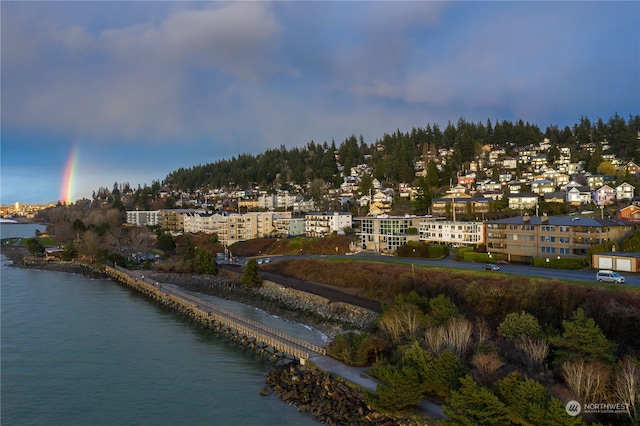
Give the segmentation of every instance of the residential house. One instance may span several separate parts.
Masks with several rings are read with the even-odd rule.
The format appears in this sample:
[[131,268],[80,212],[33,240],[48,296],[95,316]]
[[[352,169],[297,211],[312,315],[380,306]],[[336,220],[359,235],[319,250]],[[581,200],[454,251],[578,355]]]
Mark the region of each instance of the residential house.
[[487,253],[500,255],[510,261],[531,263],[534,258],[571,258],[584,257],[589,247],[606,241],[622,239],[635,231],[637,225],[631,222],[616,220],[587,217],[555,216],[538,216],[532,217],[525,215],[516,217],[486,222],[486,240]]
[[312,199],[307,200],[301,199],[300,201],[296,201],[293,205],[293,211],[296,213],[304,213],[313,211],[317,209],[316,202]]
[[635,176],[639,174],[640,174],[640,166],[633,161],[628,162],[625,167],[629,174]]
[[383,214],[388,214],[391,210],[392,203],[392,199],[393,198],[381,191],[378,191],[373,195],[369,211],[369,215],[375,216]]
[[509,182],[513,180],[513,175],[512,173],[504,172],[500,172],[498,178],[501,186],[504,182],[505,183]]
[[592,196],[591,192],[587,186],[583,186],[574,182],[565,186],[566,199],[566,203],[570,205],[576,205],[589,204],[592,200]]
[[538,200],[539,198],[537,194],[531,193],[520,194],[516,193],[517,194],[509,194],[507,198],[508,198],[508,207],[513,210],[518,210],[535,208],[538,204]]
[[509,170],[513,170],[517,169],[517,159],[512,157],[506,157],[502,159],[501,163],[501,167],[504,169]]
[[565,203],[565,193],[561,191],[553,191],[555,192],[545,193],[543,196],[544,201],[548,203]]
[[447,216],[454,215],[457,213],[467,213],[467,206],[466,201],[472,197],[468,194],[464,193],[456,193],[452,192],[442,197],[432,200],[431,209],[432,216]]
[[615,188],[616,194],[616,198],[618,201],[625,200],[633,200],[635,192],[635,187],[627,182],[623,182],[623,183],[619,185]]
[[517,194],[521,192],[524,186],[523,182],[517,181],[512,181],[508,183],[507,187],[510,194]]
[[540,179],[538,180],[534,180],[531,184],[531,188],[532,192],[538,194],[536,195],[541,196],[544,194],[553,192],[557,189],[553,181],[546,179]]
[[616,194],[616,190],[607,185],[605,185],[592,192],[592,198],[593,196],[593,201],[596,205],[601,206],[612,205],[615,201]]
[[616,216],[618,219],[638,223],[640,223],[640,207],[632,204],[621,209],[617,212]]
[[605,184],[605,180],[603,175],[588,175],[586,176],[587,182],[587,184],[592,191],[603,186]]
[[476,174],[474,173],[463,176],[458,176],[457,181],[458,185],[470,187],[475,184]]

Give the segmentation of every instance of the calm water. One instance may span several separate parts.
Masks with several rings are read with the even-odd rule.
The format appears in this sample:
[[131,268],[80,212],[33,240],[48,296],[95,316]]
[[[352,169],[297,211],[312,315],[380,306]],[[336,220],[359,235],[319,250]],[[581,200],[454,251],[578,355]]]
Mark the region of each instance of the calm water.
[[[319,422],[284,403],[275,396],[263,397],[259,395],[270,363],[190,324],[181,318],[150,303],[144,298],[108,280],[90,280],[78,275],[7,267],[7,261],[3,256],[1,275],[1,425],[147,425],[201,425],[315,425]],[[303,327],[279,321],[289,332],[317,334]],[[237,306],[239,310],[259,318],[268,316],[248,307]],[[269,317],[270,325],[278,324],[278,319]]]

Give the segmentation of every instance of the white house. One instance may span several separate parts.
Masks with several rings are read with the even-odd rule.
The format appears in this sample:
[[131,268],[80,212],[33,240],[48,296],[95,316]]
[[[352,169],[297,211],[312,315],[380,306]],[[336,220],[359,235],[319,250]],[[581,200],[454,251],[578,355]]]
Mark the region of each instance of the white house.
[[616,199],[618,200],[622,200],[626,199],[628,200],[632,200],[634,196],[635,188],[634,186],[626,182],[623,182],[623,183],[619,185],[615,188],[616,194]]

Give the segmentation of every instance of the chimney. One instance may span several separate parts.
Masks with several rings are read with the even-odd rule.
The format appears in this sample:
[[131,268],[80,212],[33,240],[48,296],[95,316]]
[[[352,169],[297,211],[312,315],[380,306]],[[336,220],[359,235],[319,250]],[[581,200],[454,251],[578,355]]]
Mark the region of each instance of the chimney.
[[522,218],[524,223],[529,223],[530,221],[530,216],[528,214],[524,214]]
[[548,215],[545,213],[544,212],[541,218],[541,223],[543,224],[547,224],[548,222]]

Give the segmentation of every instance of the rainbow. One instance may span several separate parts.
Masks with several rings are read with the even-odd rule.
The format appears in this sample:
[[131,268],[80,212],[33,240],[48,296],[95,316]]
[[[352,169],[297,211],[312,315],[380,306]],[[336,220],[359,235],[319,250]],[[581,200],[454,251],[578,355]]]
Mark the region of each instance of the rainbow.
[[60,196],[60,201],[65,204],[70,204],[74,202],[73,198],[75,189],[78,158],[78,152],[77,145],[74,145],[65,166],[64,171]]

